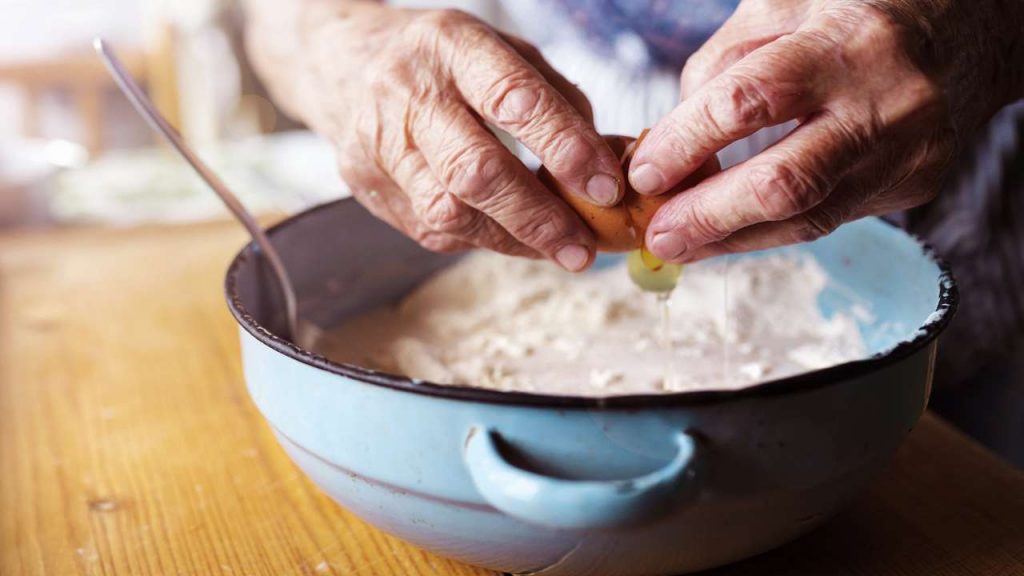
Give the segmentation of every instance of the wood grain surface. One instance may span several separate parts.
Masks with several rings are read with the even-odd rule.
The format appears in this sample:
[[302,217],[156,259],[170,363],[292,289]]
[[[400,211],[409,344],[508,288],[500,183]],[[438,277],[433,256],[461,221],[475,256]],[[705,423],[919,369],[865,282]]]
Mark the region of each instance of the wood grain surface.
[[[247,397],[240,367],[236,330],[221,297],[222,270],[245,237],[235,225],[215,224],[117,231],[88,229],[0,235],[0,574],[211,575],[452,575],[489,574],[415,549],[368,526],[327,499],[290,463]],[[884,477],[851,510],[808,537],[764,556],[711,573],[717,576],[843,574],[873,576],[1024,576],[1024,476],[930,415],[915,430]]]

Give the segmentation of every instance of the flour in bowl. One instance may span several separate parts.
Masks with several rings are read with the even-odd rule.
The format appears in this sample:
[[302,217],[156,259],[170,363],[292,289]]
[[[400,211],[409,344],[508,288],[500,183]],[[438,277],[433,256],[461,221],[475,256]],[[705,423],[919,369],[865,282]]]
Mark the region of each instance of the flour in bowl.
[[816,303],[829,278],[810,256],[788,255],[736,259],[728,264],[728,290],[724,290],[724,260],[687,266],[670,301],[669,346],[665,346],[659,306],[655,295],[641,291],[629,281],[623,264],[579,275],[564,272],[550,263],[477,252],[431,278],[396,305],[368,312],[325,334],[316,350],[330,359],[442,384],[576,396],[604,396],[716,389],[732,389],[865,357],[866,351],[853,313],[836,313],[826,319]]

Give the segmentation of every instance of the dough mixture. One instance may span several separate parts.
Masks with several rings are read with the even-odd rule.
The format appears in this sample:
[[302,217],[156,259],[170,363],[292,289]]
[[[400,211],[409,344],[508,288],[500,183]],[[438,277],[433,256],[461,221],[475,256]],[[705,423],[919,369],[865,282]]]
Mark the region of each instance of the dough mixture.
[[[867,356],[853,311],[824,318],[817,307],[817,300],[829,278],[811,256],[777,255],[687,265],[669,301],[670,320],[663,325],[663,308],[656,295],[641,291],[629,281],[624,263],[582,275],[567,274],[550,263],[477,252],[428,280],[395,306],[384,307],[357,317],[323,336],[316,351],[333,360],[442,384],[567,395],[596,396],[738,388]],[[671,347],[664,339],[666,325]]]

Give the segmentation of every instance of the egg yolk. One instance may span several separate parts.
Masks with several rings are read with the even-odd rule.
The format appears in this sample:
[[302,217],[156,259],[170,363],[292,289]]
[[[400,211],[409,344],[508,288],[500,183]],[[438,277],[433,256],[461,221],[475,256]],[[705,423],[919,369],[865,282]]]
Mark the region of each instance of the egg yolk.
[[632,281],[640,288],[645,291],[659,293],[669,293],[676,287],[683,265],[667,263],[659,259],[647,250],[645,246],[640,249],[630,252],[627,258],[627,270]]

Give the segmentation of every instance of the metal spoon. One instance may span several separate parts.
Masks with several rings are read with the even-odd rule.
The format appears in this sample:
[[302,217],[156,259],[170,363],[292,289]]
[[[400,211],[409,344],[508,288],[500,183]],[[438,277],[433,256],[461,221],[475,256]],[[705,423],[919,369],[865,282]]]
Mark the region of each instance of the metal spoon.
[[156,108],[123,65],[110,46],[101,38],[95,38],[93,44],[95,50],[102,59],[119,87],[137,111],[155,131],[168,141],[220,198],[235,217],[245,228],[268,261],[284,300],[290,340],[299,346],[303,346],[299,325],[295,292],[279,255],[260,226],[239,200],[222,181],[197,155],[185,142],[181,135]]

